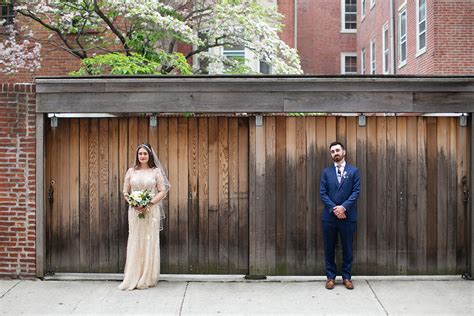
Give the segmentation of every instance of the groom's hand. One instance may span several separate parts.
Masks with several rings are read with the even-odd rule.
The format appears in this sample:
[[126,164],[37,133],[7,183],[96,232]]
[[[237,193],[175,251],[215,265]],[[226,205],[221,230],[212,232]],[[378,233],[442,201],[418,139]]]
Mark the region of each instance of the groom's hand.
[[345,209],[344,207],[339,205],[340,206],[335,206],[333,209],[333,213],[335,214],[338,219],[345,219],[346,217],[345,213]]

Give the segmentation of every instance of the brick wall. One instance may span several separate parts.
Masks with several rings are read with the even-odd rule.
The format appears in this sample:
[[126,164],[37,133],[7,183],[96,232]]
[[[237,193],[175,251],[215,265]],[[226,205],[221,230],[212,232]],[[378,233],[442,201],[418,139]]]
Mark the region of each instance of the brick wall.
[[0,277],[34,277],[36,268],[35,253],[35,218],[36,214],[35,199],[35,153],[36,149],[35,140],[35,86],[28,84],[0,84]]

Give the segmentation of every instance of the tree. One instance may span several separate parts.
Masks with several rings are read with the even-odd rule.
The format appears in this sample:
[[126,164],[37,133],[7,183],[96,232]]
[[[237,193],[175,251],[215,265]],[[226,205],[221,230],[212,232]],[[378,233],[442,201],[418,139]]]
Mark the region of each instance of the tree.
[[[27,1],[16,1],[18,14],[34,21],[55,34],[45,39],[37,39],[38,44],[46,42],[81,59],[83,66],[76,74],[99,74],[103,73],[124,74],[149,73],[172,74],[187,74],[203,72],[217,73],[226,70],[244,73],[249,71],[240,60],[213,53],[213,47],[242,46],[253,52],[256,58],[265,62],[272,67],[273,73],[282,74],[302,74],[299,57],[296,51],[284,43],[277,34],[282,30],[282,16],[275,8],[262,6],[255,0],[123,0]],[[194,56],[200,61],[199,66],[194,68],[188,62]],[[177,51],[178,44],[186,44],[189,49],[183,50],[184,54]]]

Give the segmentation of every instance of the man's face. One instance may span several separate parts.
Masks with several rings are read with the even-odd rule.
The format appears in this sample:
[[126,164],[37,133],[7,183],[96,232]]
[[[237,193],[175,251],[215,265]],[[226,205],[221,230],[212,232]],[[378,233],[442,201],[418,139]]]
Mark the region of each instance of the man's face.
[[345,150],[342,149],[341,145],[335,145],[330,148],[330,151],[333,161],[337,163],[342,161],[345,157],[346,153]]

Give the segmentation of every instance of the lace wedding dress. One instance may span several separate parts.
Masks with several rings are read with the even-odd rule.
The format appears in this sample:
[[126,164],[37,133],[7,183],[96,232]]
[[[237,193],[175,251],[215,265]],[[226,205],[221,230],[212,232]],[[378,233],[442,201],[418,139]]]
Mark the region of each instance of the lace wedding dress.
[[[161,203],[157,203],[145,214],[145,218],[139,218],[138,213],[133,207],[129,207],[128,211],[129,231],[127,246],[127,251],[123,282],[117,287],[123,290],[143,289],[157,285],[160,272],[160,255],[159,236],[161,224],[160,222],[164,215]],[[161,191],[166,190],[163,180],[157,168],[151,169],[137,170],[131,167],[125,175],[124,188],[123,192],[129,193],[133,191],[148,189],[154,195]]]

